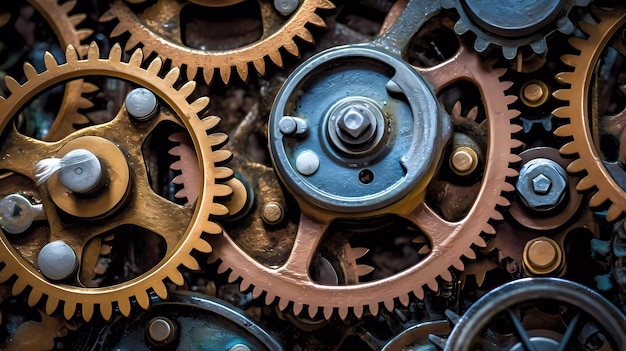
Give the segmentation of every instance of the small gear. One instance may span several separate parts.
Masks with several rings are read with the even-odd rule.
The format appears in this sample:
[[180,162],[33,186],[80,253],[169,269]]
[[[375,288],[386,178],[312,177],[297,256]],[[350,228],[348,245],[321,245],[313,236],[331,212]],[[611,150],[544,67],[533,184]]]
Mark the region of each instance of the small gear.
[[565,55],[561,58],[568,65],[575,69],[571,72],[562,72],[557,75],[557,80],[571,87],[555,91],[554,96],[559,99],[568,102],[567,106],[558,108],[553,112],[554,116],[570,122],[558,128],[554,133],[560,137],[572,138],[572,140],[563,146],[559,151],[565,155],[575,155],[579,158],[572,161],[567,168],[568,172],[575,173],[586,173],[577,184],[577,190],[582,191],[596,189],[589,202],[591,207],[598,207],[606,203],[610,204],[606,213],[607,220],[612,221],[618,218],[626,209],[626,195],[625,191],[614,178],[596,149],[590,123],[593,123],[590,114],[590,86],[596,65],[605,47],[614,36],[626,22],[626,12],[624,7],[621,5],[611,11],[598,10],[594,12],[599,19],[599,23],[594,25],[588,22],[581,22],[580,27],[588,35],[587,39],[577,38],[571,38],[569,42],[575,48],[581,52],[577,55]]
[[556,30],[568,35],[573,32],[574,26],[568,18],[568,14],[574,6],[587,6],[591,0],[534,0],[530,1],[506,0],[485,1],[471,0],[441,0],[442,7],[448,9],[456,9],[460,17],[454,27],[455,33],[462,35],[471,30],[476,36],[473,48],[478,52],[484,52],[491,45],[501,46],[504,58],[509,59],[515,58],[520,47],[529,45],[536,54],[545,54],[547,48],[546,37]]
[[[41,243],[35,242],[30,246],[12,244],[12,234],[0,231],[0,282],[12,281],[12,294],[17,295],[27,291],[29,305],[33,306],[43,300],[47,315],[61,309],[68,320],[78,313],[87,322],[97,313],[109,321],[116,307],[125,317],[130,314],[133,301],[146,310],[150,304],[150,291],[164,299],[167,295],[166,279],[180,286],[185,282],[180,267],[198,269],[198,263],[191,252],[211,253],[211,246],[202,238],[204,234],[219,234],[223,230],[209,217],[228,213],[226,207],[216,202],[214,198],[229,195],[233,190],[220,182],[233,175],[230,169],[219,165],[229,159],[231,152],[216,149],[228,139],[224,133],[207,133],[217,125],[219,118],[213,116],[202,118],[198,115],[208,105],[208,98],[186,101],[197,85],[193,81],[180,85],[178,67],[161,76],[162,61],[156,58],[146,69],[142,68],[143,52],[136,49],[128,63],[122,61],[122,48],[115,44],[107,58],[102,59],[97,45],[92,42],[86,59],[80,59],[74,47],[69,46],[66,51],[66,63],[59,65],[50,52],[44,55],[46,70],[39,74],[31,64],[23,65],[27,81],[22,84],[7,76],[6,82],[11,95],[0,98],[0,128],[4,131],[0,149],[4,156],[0,162],[0,168],[13,172],[14,176],[3,177],[3,195],[23,191],[19,186],[29,187],[27,193],[42,204],[50,231]],[[60,82],[87,76],[107,76],[125,79],[148,88],[174,112],[161,112],[146,122],[130,118],[132,113],[124,106],[111,122],[81,129],[56,142],[42,142],[20,134],[12,125],[13,118],[33,97]],[[60,281],[51,280],[37,266],[37,252],[41,254],[48,245],[62,240],[73,253],[76,265],[80,266],[84,247],[89,240],[128,223],[160,235],[165,243],[164,257],[152,269],[129,281],[105,287],[85,288],[75,281],[70,271],[68,279]],[[199,201],[192,207],[177,205],[153,192],[150,186],[141,146],[156,125],[168,121],[188,130],[198,154],[202,180]],[[36,177],[34,163],[42,159],[62,155],[77,147],[85,149],[106,160],[107,185],[100,193],[78,197],[64,188],[59,177],[53,177],[46,183],[35,187]]]
[[[286,18],[278,13],[271,1],[259,1],[263,18],[263,34],[257,41],[237,48],[219,51],[210,51],[191,48],[183,43],[181,35],[181,26],[180,12],[187,3],[180,3],[175,0],[160,0],[140,14],[135,14],[122,0],[116,0],[111,5],[110,9],[101,17],[101,21],[107,22],[117,19],[119,22],[112,32],[110,37],[116,37],[127,31],[131,34],[125,46],[128,51],[141,43],[147,56],[154,51],[164,60],[171,60],[173,66],[186,67],[187,78],[193,79],[201,67],[206,82],[210,83],[217,72],[225,84],[231,80],[231,72],[233,67],[241,79],[247,82],[249,75],[249,67],[251,63],[260,74],[266,74],[266,56],[279,67],[283,67],[282,50],[299,57],[299,49],[296,43],[296,37],[312,44],[314,40],[307,26],[309,24],[319,27],[325,27],[325,21],[315,12],[319,9],[334,9],[334,5],[329,0],[305,0]],[[209,6],[223,6],[223,3],[200,1],[192,2]],[[158,28],[167,28],[167,33]],[[156,12],[159,16],[148,16]],[[234,2],[228,1],[228,5]]]

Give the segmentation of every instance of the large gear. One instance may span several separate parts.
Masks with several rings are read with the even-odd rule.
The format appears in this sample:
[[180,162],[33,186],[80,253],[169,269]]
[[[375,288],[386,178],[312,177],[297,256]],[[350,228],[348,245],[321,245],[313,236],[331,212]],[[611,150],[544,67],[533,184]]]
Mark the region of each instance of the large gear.
[[[80,59],[74,47],[69,46],[66,52],[66,63],[59,65],[50,53],[44,55],[46,70],[40,74],[28,63],[24,67],[27,80],[23,85],[8,76],[5,80],[11,95],[0,98],[0,126],[3,131],[1,169],[10,171],[22,180],[13,183],[10,176],[3,178],[3,194],[21,192],[42,203],[50,229],[45,242],[28,246],[22,240],[19,245],[12,244],[12,235],[1,231],[0,259],[2,263],[0,282],[12,282],[12,295],[26,293],[31,307],[44,300],[46,314],[52,314],[60,308],[69,320],[79,311],[82,318],[88,321],[97,313],[107,320],[111,318],[116,307],[125,317],[130,314],[133,301],[146,310],[150,305],[150,291],[162,298],[167,298],[166,280],[181,286],[184,282],[180,267],[198,269],[198,263],[191,252],[211,253],[211,246],[203,239],[202,234],[219,234],[223,230],[210,218],[215,215],[224,215],[228,209],[214,201],[216,197],[229,195],[232,190],[219,182],[233,174],[230,169],[218,165],[230,158],[230,152],[216,149],[226,141],[226,135],[219,133],[207,134],[219,123],[219,118],[212,116],[204,118],[198,115],[207,107],[208,98],[200,98],[191,102],[186,101],[197,85],[192,81],[179,86],[179,68],[173,68],[163,76],[158,75],[163,65],[160,59],[153,60],[147,68],[141,68],[143,57],[141,50],[135,50],[128,63],[121,60],[122,50],[119,45],[114,45],[107,59],[102,59],[97,45],[93,43],[89,48],[86,59]],[[94,75],[120,78],[143,86],[151,90],[173,113],[160,112],[146,126],[133,122],[124,106],[111,122],[81,129],[56,142],[51,143],[39,141],[20,134],[12,125],[13,118],[34,96],[63,81]],[[92,238],[122,224],[133,224],[151,231],[164,239],[166,248],[163,259],[151,270],[127,282],[104,287],[90,289],[70,283],[70,279],[59,282],[47,278],[37,269],[36,258],[31,257],[47,242],[62,240],[75,252],[77,264],[80,264],[84,245]],[[200,193],[201,199],[191,208],[172,203],[153,192],[150,187],[141,149],[142,142],[157,125],[168,120],[188,130],[198,153],[202,180]],[[36,180],[34,162],[70,150],[77,145],[105,158],[109,183],[103,192],[87,198],[79,198],[57,187],[53,177],[46,185],[34,186]],[[129,183],[124,184],[124,174],[133,176]],[[68,213],[73,219],[67,220],[67,215],[60,216],[60,211]],[[106,220],[93,219],[98,215]],[[104,206],[112,210],[102,212]],[[58,197],[57,190],[65,194]]]
[[588,22],[581,22],[580,27],[588,35],[588,39],[576,38],[570,38],[570,44],[581,53],[577,55],[565,55],[562,59],[568,65],[575,69],[571,72],[565,72],[557,74],[557,79],[571,87],[555,91],[554,96],[559,99],[568,102],[568,106],[560,107],[554,111],[554,116],[570,122],[554,131],[557,136],[573,139],[559,150],[563,155],[574,155],[578,157],[570,163],[566,170],[576,174],[584,172],[584,177],[578,182],[577,189],[583,191],[597,189],[591,197],[589,203],[594,208],[610,202],[606,215],[607,220],[611,221],[617,219],[626,209],[626,193],[613,177],[605,165],[601,156],[596,149],[593,135],[590,104],[590,86],[596,65],[604,49],[611,39],[626,22],[626,11],[621,5],[610,11],[599,10],[595,12],[599,19],[599,23],[595,25]]
[[574,26],[567,16],[574,6],[587,6],[591,0],[549,0],[519,1],[515,0],[505,1],[443,0],[441,2],[443,8],[455,8],[461,16],[455,26],[455,33],[462,35],[471,30],[476,36],[474,47],[477,52],[484,52],[491,45],[501,46],[504,58],[513,59],[518,53],[518,49],[523,46],[529,45],[536,54],[544,54],[547,50],[546,37],[556,30],[568,35],[573,32]]
[[[208,51],[191,48],[184,44],[180,32],[180,12],[185,4],[172,0],[159,0],[153,5],[151,13],[155,12],[161,14],[157,17],[150,17],[149,24],[120,0],[116,0],[111,5],[110,10],[101,17],[102,22],[117,19],[119,22],[110,35],[116,37],[126,32],[130,32],[130,37],[125,47],[128,51],[141,43],[147,56],[154,51],[164,60],[171,60],[173,65],[181,67],[186,66],[187,78],[193,79],[201,67],[206,82],[210,83],[217,72],[225,84],[231,80],[231,72],[233,67],[241,79],[247,81],[249,77],[249,67],[251,63],[260,74],[266,74],[266,56],[279,67],[283,66],[282,50],[299,57],[299,49],[296,43],[297,38],[312,43],[314,39],[307,26],[309,24],[320,27],[326,26],[324,20],[315,12],[319,9],[333,9],[334,5],[328,0],[304,0],[287,19],[277,14],[271,1],[259,1],[263,17],[263,34],[257,41],[234,49],[218,51]],[[167,36],[158,28],[168,28]],[[221,4],[212,3],[207,6],[220,6]],[[198,1],[204,5],[208,2]],[[167,26],[162,22],[167,21]],[[169,28],[173,25],[174,29]]]
[[[482,234],[493,235],[495,231],[490,221],[503,219],[496,207],[510,205],[502,193],[513,191],[513,186],[506,181],[508,177],[515,177],[517,172],[508,165],[519,161],[519,157],[510,152],[521,144],[511,137],[522,128],[510,122],[518,116],[515,110],[509,110],[508,105],[516,99],[504,93],[511,85],[498,79],[504,71],[492,68],[491,64],[482,61],[463,44],[453,59],[431,68],[414,68],[434,85],[436,90],[442,89],[452,82],[463,79],[476,83],[484,96],[490,96],[484,101],[488,119],[488,148],[483,178],[480,191],[466,217],[454,223],[444,219],[425,203],[414,204],[403,216],[423,230],[432,244],[432,249],[423,259],[413,266],[381,280],[338,286],[324,285],[313,281],[308,272],[308,266],[327,228],[328,224],[304,214],[301,218],[293,249],[286,263],[279,267],[269,267],[258,262],[238,246],[234,240],[227,235],[210,239],[215,251],[211,260],[221,260],[219,272],[229,272],[229,281],[241,279],[240,288],[245,291],[251,288],[254,297],[265,295],[265,302],[269,304],[277,300],[279,309],[284,310],[291,306],[296,316],[307,308],[309,316],[314,317],[320,310],[326,319],[330,319],[335,311],[344,320],[352,310],[357,319],[361,317],[366,309],[376,316],[381,307],[392,311],[396,301],[408,306],[410,296],[424,297],[424,286],[434,290],[438,289],[438,276],[448,281],[452,280],[450,266],[462,271],[464,266],[461,257],[476,258],[472,246],[485,246]],[[304,212],[309,210],[310,204],[300,202]],[[393,213],[396,208],[386,213]]]

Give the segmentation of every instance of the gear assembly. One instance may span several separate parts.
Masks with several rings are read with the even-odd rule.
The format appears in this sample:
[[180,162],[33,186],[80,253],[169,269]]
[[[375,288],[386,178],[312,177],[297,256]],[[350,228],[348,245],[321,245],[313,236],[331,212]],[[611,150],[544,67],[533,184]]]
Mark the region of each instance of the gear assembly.
[[22,0],[1,3],[0,7],[0,350],[179,350],[254,351],[441,350],[446,351],[623,350],[626,344],[626,153],[620,145],[626,134],[626,7],[619,0],[110,0],[106,1]]

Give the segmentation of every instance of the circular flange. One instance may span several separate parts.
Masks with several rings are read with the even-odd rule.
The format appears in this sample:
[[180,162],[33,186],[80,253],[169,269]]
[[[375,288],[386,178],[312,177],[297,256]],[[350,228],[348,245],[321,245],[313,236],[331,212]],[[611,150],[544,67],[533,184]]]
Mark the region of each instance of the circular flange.
[[127,197],[130,186],[130,173],[126,158],[119,148],[109,141],[103,138],[92,136],[86,136],[72,140],[65,145],[57,152],[56,157],[61,158],[72,150],[83,149],[90,151],[97,156],[102,163],[105,171],[106,183],[103,190],[91,196],[78,196],[70,191],[62,184],[58,175],[52,176],[48,182],[48,190],[53,201],[63,211],[73,216],[85,219],[94,219],[99,218],[117,209]]
[[[431,88],[413,68],[398,58],[376,48],[365,46],[333,48],[315,56],[299,67],[284,84],[273,106],[269,122],[270,153],[279,175],[287,186],[299,199],[301,205],[312,204],[317,208],[343,214],[365,214],[385,208],[396,203],[411,193],[422,192],[436,168],[444,146],[451,135],[450,118],[439,105]],[[280,122],[286,115],[303,119],[310,129],[307,134],[285,135],[280,129]],[[315,171],[303,168],[301,159],[303,154],[316,156]],[[361,119],[357,126],[340,126],[338,119],[346,116]]]

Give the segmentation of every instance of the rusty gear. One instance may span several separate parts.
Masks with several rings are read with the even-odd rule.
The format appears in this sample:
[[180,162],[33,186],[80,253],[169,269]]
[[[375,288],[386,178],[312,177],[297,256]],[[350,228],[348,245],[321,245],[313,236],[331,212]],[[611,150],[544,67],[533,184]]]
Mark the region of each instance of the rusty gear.
[[554,111],[554,116],[570,122],[554,131],[557,136],[573,139],[559,150],[563,155],[577,155],[578,159],[573,160],[567,168],[568,172],[576,174],[582,172],[586,173],[577,185],[577,191],[584,191],[597,189],[590,199],[589,203],[591,207],[598,207],[608,202],[610,205],[606,213],[607,220],[612,221],[618,218],[626,209],[626,197],[625,190],[621,188],[604,165],[602,159],[595,148],[592,130],[590,125],[591,119],[589,105],[589,96],[590,86],[596,65],[601,54],[611,39],[626,22],[626,13],[625,8],[621,5],[610,11],[599,10],[595,12],[600,22],[596,25],[586,22],[580,22],[580,28],[589,35],[587,39],[571,38],[568,42],[581,53],[577,55],[564,55],[562,59],[568,65],[574,68],[574,72],[564,72],[557,75],[559,81],[572,87],[559,90],[554,93],[555,98],[568,102],[567,106],[561,107]]
[[[196,76],[198,69],[202,68],[204,78],[207,83],[211,82],[216,72],[225,84],[231,80],[231,72],[234,67],[242,81],[248,81],[250,63],[261,75],[265,74],[266,68],[265,56],[279,67],[283,67],[282,49],[295,56],[299,56],[299,49],[296,43],[296,37],[312,44],[314,40],[307,26],[309,24],[319,27],[325,27],[325,21],[315,12],[319,9],[333,9],[334,5],[329,0],[304,0],[294,12],[286,20],[275,11],[271,2],[259,1],[263,18],[263,33],[260,39],[250,44],[234,49],[219,51],[204,51],[186,46],[181,38],[180,27],[180,12],[185,3],[179,3],[175,0],[159,0],[143,13],[154,12],[159,14],[148,19],[136,14],[120,0],[116,0],[111,4],[111,8],[101,17],[101,21],[110,21],[116,19],[120,21],[112,32],[110,37],[116,37],[126,32],[131,33],[124,49],[129,50],[141,43],[147,56],[154,51],[164,60],[171,60],[173,66],[186,67],[187,78],[192,79]],[[165,28],[164,21],[174,25],[175,29],[165,33],[157,28]],[[195,1],[193,2],[209,6],[222,5],[222,3]]]
[[[175,89],[180,73],[176,67],[162,77],[158,75],[162,67],[161,59],[156,59],[145,69],[140,66],[143,60],[142,50],[135,50],[128,63],[121,61],[122,49],[118,44],[113,47],[108,58],[101,59],[98,47],[94,42],[89,48],[87,59],[79,59],[76,50],[70,45],[66,51],[66,64],[59,65],[49,52],[44,55],[46,70],[40,74],[28,63],[24,67],[27,80],[23,85],[8,76],[6,82],[11,95],[0,99],[0,127],[4,131],[1,149],[4,156],[0,163],[0,168],[11,171],[22,180],[17,186],[30,186],[29,196],[42,201],[50,228],[46,243],[62,238],[73,249],[80,265],[84,245],[91,239],[120,225],[131,224],[150,230],[164,239],[166,250],[163,258],[154,268],[134,279],[120,284],[92,289],[50,281],[39,272],[31,253],[42,246],[12,245],[6,233],[0,231],[2,267],[0,271],[0,282],[12,281],[12,295],[28,291],[28,302],[32,307],[44,299],[46,314],[52,314],[61,306],[65,317],[70,320],[79,310],[83,319],[89,321],[96,312],[109,321],[117,307],[124,316],[130,315],[132,300],[145,309],[150,305],[149,291],[153,291],[161,298],[167,298],[166,279],[180,286],[185,283],[179,267],[198,269],[198,264],[191,251],[211,253],[211,246],[200,236],[221,233],[221,227],[210,220],[209,216],[226,214],[226,207],[213,201],[215,197],[230,195],[231,189],[219,182],[232,175],[231,169],[216,166],[230,158],[230,152],[223,150],[212,150],[226,142],[227,136],[219,133],[207,134],[220,120],[216,117],[201,118],[199,114],[208,105],[208,98],[201,98],[189,103],[187,99],[197,85],[192,80]],[[54,143],[38,141],[20,134],[10,123],[17,113],[32,97],[62,81],[94,75],[122,78],[149,88],[172,110],[173,114],[161,112],[150,121],[150,128],[133,124],[124,106],[111,122],[81,129]],[[203,181],[200,192],[202,201],[198,201],[194,208],[177,205],[159,196],[151,190],[141,151],[141,144],[158,123],[170,121],[183,126],[190,134],[196,148]],[[54,197],[53,177],[48,184],[34,187],[35,171],[33,165],[37,160],[56,155],[59,150],[77,144],[87,147],[95,142],[96,146],[113,144],[108,137],[125,149],[124,163],[114,157],[106,161],[110,178],[105,198],[119,196],[121,204],[112,204],[97,196],[90,199],[81,199],[67,194],[62,201],[76,198],[65,203]],[[71,209],[71,202],[76,206],[74,215],[85,219],[77,225],[66,223],[56,209],[56,205]],[[88,218],[92,206],[100,207],[107,205],[120,210],[105,213],[106,221],[95,221]],[[132,184],[124,185],[133,190],[127,195],[113,191],[122,177],[124,169],[132,173]],[[24,190],[16,187],[9,177],[3,179],[3,194]],[[110,157],[99,153],[99,157]]]
[[464,266],[461,257],[476,258],[471,245],[486,246],[481,234],[494,235],[495,231],[490,221],[504,219],[496,207],[510,205],[502,193],[514,191],[513,186],[506,181],[507,177],[515,177],[518,173],[508,165],[521,160],[510,151],[522,144],[511,137],[522,128],[510,122],[517,117],[517,112],[507,108],[516,98],[504,94],[511,84],[498,79],[505,72],[482,61],[462,44],[460,49],[452,59],[432,68],[414,68],[438,90],[459,79],[467,79],[477,84],[489,99],[485,99],[485,107],[488,117],[487,125],[490,131],[499,131],[489,133],[487,157],[481,189],[467,216],[458,222],[453,223],[445,220],[423,202],[407,216],[430,237],[432,248],[430,254],[413,266],[386,278],[376,281],[339,286],[317,284],[309,277],[308,266],[328,226],[305,214],[301,216],[297,235],[290,255],[285,264],[277,268],[264,265],[255,260],[228,235],[210,238],[215,253],[209,259],[214,261],[221,260],[219,272],[229,272],[229,282],[241,280],[240,287],[242,291],[251,290],[254,298],[265,294],[265,302],[269,304],[277,300],[279,309],[284,310],[291,306],[296,316],[306,309],[311,317],[316,316],[319,310],[329,320],[336,311],[343,320],[352,311],[357,318],[361,318],[366,309],[376,316],[381,306],[392,311],[396,301],[407,306],[411,295],[423,299],[425,286],[436,291],[438,287],[437,279],[452,280],[450,266],[462,271]]

